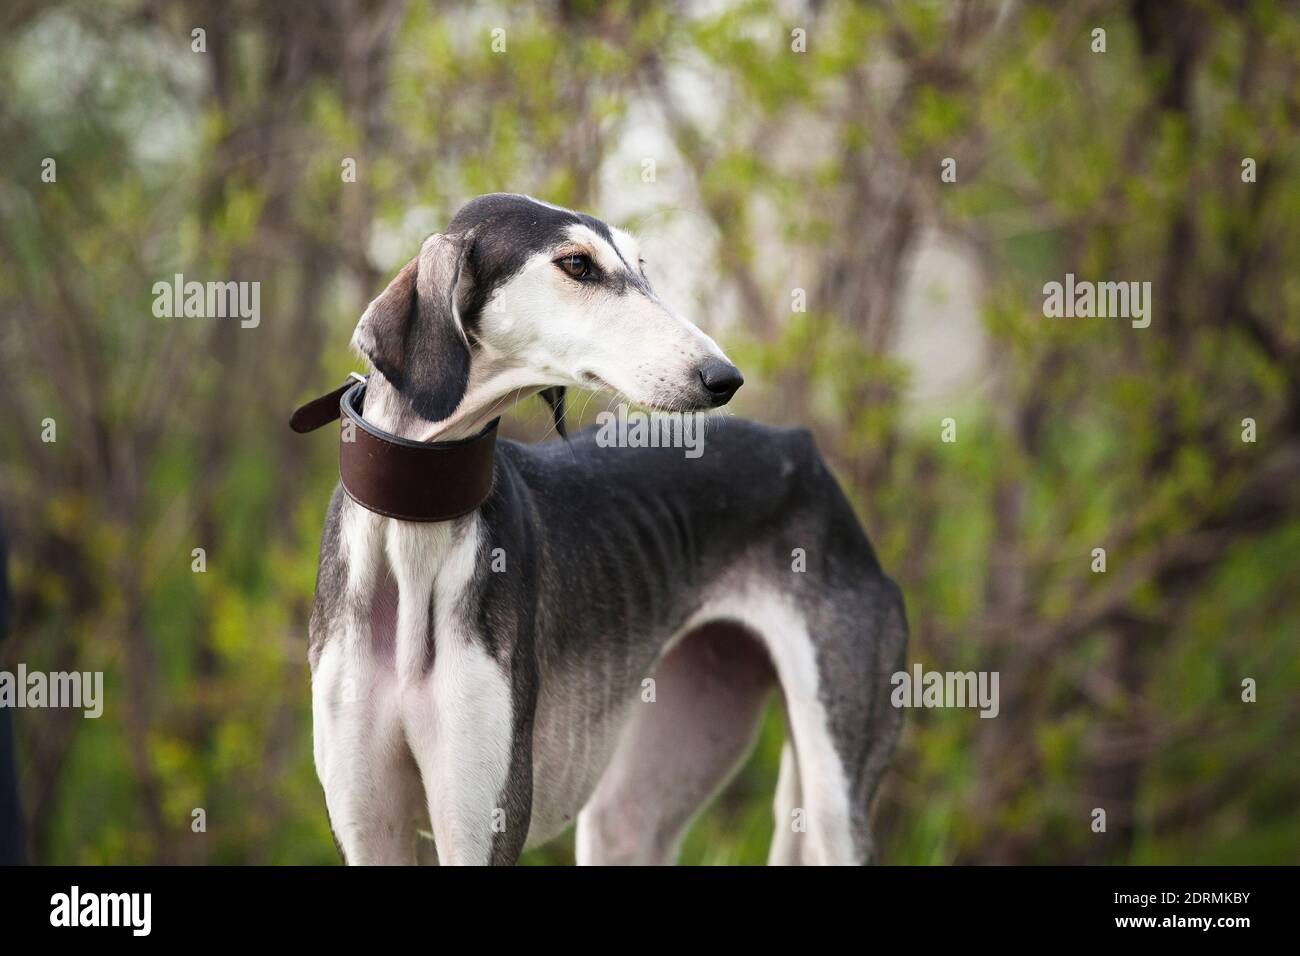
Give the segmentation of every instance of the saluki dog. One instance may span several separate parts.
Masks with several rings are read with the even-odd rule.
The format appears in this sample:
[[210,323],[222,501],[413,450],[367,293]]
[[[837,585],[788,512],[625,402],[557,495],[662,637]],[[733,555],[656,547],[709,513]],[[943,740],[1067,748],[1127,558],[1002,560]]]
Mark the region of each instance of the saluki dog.
[[[315,760],[333,833],[347,864],[417,863],[421,834],[430,834],[440,864],[508,864],[576,822],[576,859],[583,864],[674,863],[686,826],[746,758],[772,690],[780,690],[788,731],[780,762],[770,863],[837,864],[870,861],[869,805],[899,730],[902,714],[890,704],[890,674],[903,669],[907,632],[901,592],[883,573],[863,530],[807,432],[713,416],[701,455],[690,457],[673,447],[606,447],[593,430],[533,445],[499,442],[485,499],[474,511],[445,521],[404,521],[364,508],[339,486],[328,507],[310,629]],[[471,201],[402,268],[360,318],[351,344],[371,365],[363,421],[410,442],[452,442],[478,435],[521,397],[542,393],[563,416],[563,387],[603,390],[655,412],[692,413],[726,404],[743,380],[713,339],[669,308],[653,290],[633,237],[594,218],[520,195],[492,194]]]

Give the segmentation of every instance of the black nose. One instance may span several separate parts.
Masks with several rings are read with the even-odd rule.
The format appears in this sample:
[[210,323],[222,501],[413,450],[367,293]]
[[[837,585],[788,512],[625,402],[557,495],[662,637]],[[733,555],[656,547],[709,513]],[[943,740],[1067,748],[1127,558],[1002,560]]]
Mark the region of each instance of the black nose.
[[728,362],[716,359],[708,359],[699,368],[700,379],[714,401],[715,406],[726,404],[743,383],[744,379],[739,370]]

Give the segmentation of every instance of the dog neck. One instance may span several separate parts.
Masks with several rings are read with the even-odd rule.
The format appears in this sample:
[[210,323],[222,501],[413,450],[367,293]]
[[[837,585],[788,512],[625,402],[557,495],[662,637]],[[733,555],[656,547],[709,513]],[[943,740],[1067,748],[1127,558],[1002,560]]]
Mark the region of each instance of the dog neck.
[[486,425],[523,399],[535,394],[545,386],[535,382],[536,374],[514,365],[485,356],[476,356],[465,395],[451,416],[437,422],[431,422],[416,413],[409,400],[381,374],[374,370],[369,374],[364,417],[369,423],[400,437],[420,442],[452,441],[470,438],[480,433]]

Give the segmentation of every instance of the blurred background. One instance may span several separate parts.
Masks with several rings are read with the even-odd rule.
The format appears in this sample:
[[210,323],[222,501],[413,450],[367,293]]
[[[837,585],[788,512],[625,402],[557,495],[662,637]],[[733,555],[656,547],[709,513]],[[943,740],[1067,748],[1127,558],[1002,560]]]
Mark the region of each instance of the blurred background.
[[[0,510],[10,538],[10,639],[0,643],[0,669],[105,671],[104,717],[64,709],[14,711],[28,859],[50,863],[336,863],[312,761],[306,631],[323,515],[337,472],[334,440],[290,434],[287,413],[358,366],[345,346],[364,305],[468,197],[502,189],[585,210],[638,234],[660,294],[722,342],[749,382],[728,411],[767,422],[810,426],[909,604],[912,661],[934,670],[999,670],[1001,714],[914,709],[875,808],[884,863],[1300,863],[1300,141],[1300,15],[1287,2],[747,2],[466,4],[362,0],[227,2],[10,0],[0,13]],[[683,863],[756,863],[765,860],[783,720],[774,702],[752,760],[690,832]],[[1078,278],[1152,282],[1152,321],[1043,318],[1043,284]],[[261,322],[154,317],[152,285],[179,272],[191,281],[259,281]],[[549,414],[536,398],[518,407],[504,427],[517,438],[545,435]],[[525,862],[571,862],[572,833]],[[576,394],[570,412],[589,422],[608,400]],[[1092,808],[1107,809],[1106,833],[1092,830]]]

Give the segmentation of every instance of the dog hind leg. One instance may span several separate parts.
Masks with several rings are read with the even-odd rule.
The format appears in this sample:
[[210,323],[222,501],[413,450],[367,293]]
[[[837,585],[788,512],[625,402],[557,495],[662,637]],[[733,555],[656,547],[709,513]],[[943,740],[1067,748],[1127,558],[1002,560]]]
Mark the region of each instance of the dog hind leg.
[[778,780],[774,802],[774,833],[768,860],[768,865],[798,865],[802,862],[801,849],[796,828],[799,822],[797,816],[802,805],[801,788],[797,759],[792,742],[787,739],[782,748]]
[[[875,671],[869,620],[855,609],[860,587],[833,595],[819,590],[800,598],[767,585],[757,584],[736,590],[719,608],[761,637],[775,668],[784,700],[793,758],[787,769],[797,770],[797,806],[781,799],[777,835],[778,855],[812,865],[864,863],[870,857],[870,838],[866,828],[866,805],[874,778],[864,781],[860,764],[861,753],[886,754],[893,737],[876,738],[872,727],[880,682],[888,689],[888,673],[881,678]],[[786,773],[787,796],[794,797],[794,777]]]
[[726,782],[750,752],[763,710],[774,684],[770,663],[754,638],[734,624],[716,623],[697,627],[666,654],[655,672],[655,701],[637,700],[606,771],[578,818],[576,845],[579,864],[671,864],[676,860],[682,836],[695,814]]
[[808,606],[814,634],[815,684],[810,682],[805,668],[793,668],[782,676],[807,824],[802,860],[815,863],[869,863],[875,855],[870,822],[871,804],[901,728],[902,712],[891,704],[891,675],[904,667],[907,635],[901,595],[889,579],[878,577],[858,586],[822,590]]

